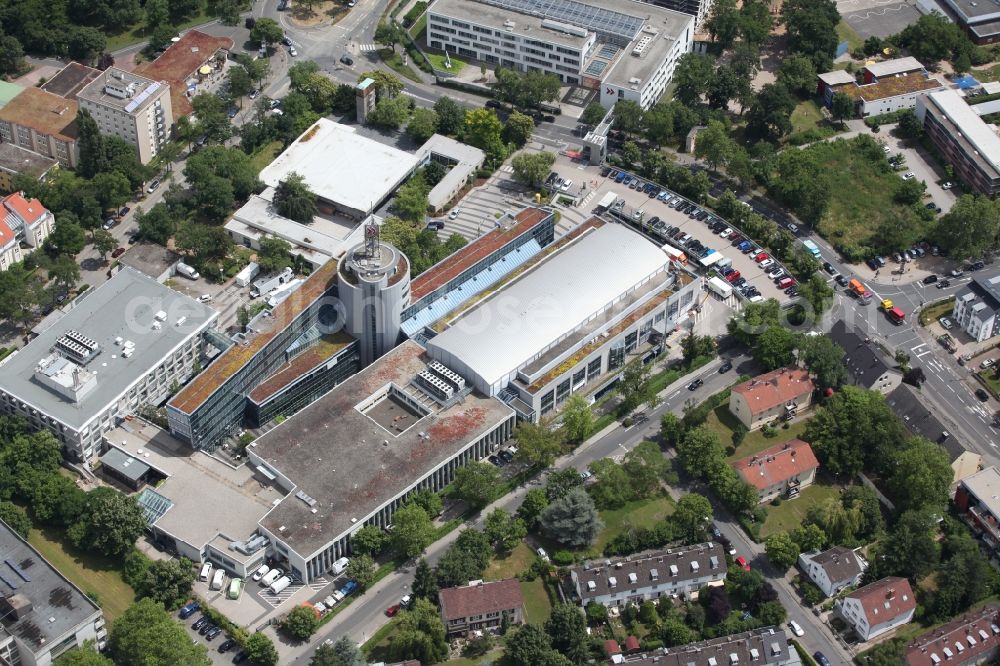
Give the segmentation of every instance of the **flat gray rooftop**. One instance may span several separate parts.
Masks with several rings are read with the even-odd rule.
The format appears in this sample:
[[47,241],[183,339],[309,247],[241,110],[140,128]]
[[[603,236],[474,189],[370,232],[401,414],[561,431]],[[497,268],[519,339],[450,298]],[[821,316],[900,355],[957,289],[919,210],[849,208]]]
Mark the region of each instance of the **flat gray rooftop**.
[[991,0],[945,0],[946,4],[948,5],[962,17],[969,21],[979,21],[1000,18],[1000,6]]
[[264,527],[306,558],[347,532],[360,527],[360,522],[474,441],[513,416],[513,411],[500,401],[473,393],[443,411],[436,405],[429,406],[430,413],[409,426],[404,432],[388,431],[355,407],[392,383],[403,388],[430,360],[418,344],[409,340],[258,439],[248,449],[295,484],[297,488],[317,501],[313,508],[291,493],[260,522]]
[[[199,333],[218,317],[216,311],[130,268],[125,268],[101,286],[77,299],[73,308],[26,346],[0,362],[0,389],[74,429],[79,429],[119,398],[121,394],[185,342]],[[69,330],[75,330],[100,344],[100,352],[84,367],[97,375],[97,387],[75,404],[38,382],[34,377],[37,363],[49,354],[56,341]],[[117,337],[134,342],[136,351],[129,359],[122,356],[122,347],[114,343]],[[157,312],[167,313],[159,331],[153,328]]]
[[[630,43],[610,67],[610,71],[604,76],[603,82],[629,88],[633,79],[640,79],[637,87],[646,83],[687,29],[694,31],[694,17],[688,14],[659,7],[650,7],[650,19],[646,24],[647,28],[655,29],[656,33],[643,51],[640,57],[633,56],[632,51],[637,42]],[[625,0],[631,4],[639,4],[629,0]],[[640,32],[640,38],[647,33]]]
[[[590,36],[582,37],[542,27],[543,17],[524,14],[482,2],[466,0],[437,0],[430,8],[430,13],[438,14],[492,28],[525,38],[536,39],[580,50]],[[516,24],[509,31],[506,25],[506,21],[512,21]]]
[[[0,588],[5,598],[20,594],[31,603],[32,609],[26,616],[15,619],[6,609],[7,602],[0,601],[4,613],[0,620],[6,632],[24,642],[31,650],[36,652],[62,638],[82,624],[95,620],[100,614],[100,610],[84,593],[65,578],[34,549],[0,521],[0,572],[6,582],[0,581]],[[23,573],[23,577],[12,567],[11,562]]]
[[[113,67],[110,67],[99,75],[78,93],[78,99],[85,100],[122,110],[130,114],[135,114],[147,107],[156,97],[160,92],[168,87],[165,82],[157,82],[142,76]],[[110,94],[105,90],[108,85],[119,88],[129,87],[131,93],[126,98]]]
[[16,173],[22,173],[36,177],[47,171],[59,163],[55,160],[32,152],[3,141],[0,145],[0,169]]

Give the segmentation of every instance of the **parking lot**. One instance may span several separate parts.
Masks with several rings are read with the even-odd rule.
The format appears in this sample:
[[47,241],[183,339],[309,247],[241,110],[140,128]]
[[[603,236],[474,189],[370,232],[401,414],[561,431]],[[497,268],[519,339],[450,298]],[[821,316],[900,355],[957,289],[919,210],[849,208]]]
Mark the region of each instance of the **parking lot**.
[[[605,177],[600,179],[589,202],[589,206],[596,206],[608,192],[612,192],[625,202],[620,213],[633,219],[636,213],[640,213],[644,226],[651,225],[667,232],[672,227],[678,228],[674,233],[687,234],[707,248],[713,249],[731,261],[733,267],[748,284],[756,288],[763,299],[774,298],[783,303],[788,302],[790,297],[776,286],[774,282],[754,259],[755,253],[742,253],[734,244],[734,240],[738,242],[736,229],[727,240],[712,231],[711,224],[723,221],[717,216],[710,213],[701,221],[692,218],[689,213],[679,211],[668,203],[672,197],[678,199],[677,203],[686,203],[671,192],[664,202],[640,190],[631,189],[627,186]],[[705,272],[696,257],[689,256],[688,265],[697,272]],[[725,301],[732,305],[736,305],[743,300],[735,292]],[[670,241],[671,245],[688,252],[678,241]],[[773,270],[781,265],[776,263],[766,270]],[[726,226],[719,231],[725,233]]]
[[899,32],[908,25],[917,21],[921,15],[911,0],[838,0],[837,8],[843,20],[863,39],[873,36],[884,38]]

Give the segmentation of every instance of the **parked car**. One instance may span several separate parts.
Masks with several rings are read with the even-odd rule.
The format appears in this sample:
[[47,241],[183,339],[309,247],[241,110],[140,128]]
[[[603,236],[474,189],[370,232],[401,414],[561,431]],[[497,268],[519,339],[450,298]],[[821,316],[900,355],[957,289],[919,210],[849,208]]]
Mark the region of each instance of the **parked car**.
[[793,620],[789,621],[789,626],[795,636],[800,637],[804,636],[805,633],[800,625],[796,621]]
[[829,262],[824,262],[823,265],[824,270],[832,276],[838,272],[834,266]]
[[160,179],[153,179],[147,188],[147,192],[150,193],[154,192],[160,185]]
[[700,377],[691,382],[687,387],[689,391],[695,391],[705,383]]
[[981,369],[986,369],[994,365],[995,361],[994,359],[987,359],[983,361],[982,361],[980,365]]
[[117,258],[124,254],[126,252],[126,248],[124,247],[118,247],[111,254],[112,258]]
[[912,172],[906,172],[902,177],[903,180],[910,180],[914,178],[915,178],[915,173],[911,171]]
[[840,286],[845,287],[849,284],[849,281],[847,277],[842,275],[838,275],[836,279],[836,281]]
[[726,360],[720,367],[718,371],[720,374],[724,374],[733,368],[733,364],[732,361]]
[[195,621],[192,625],[192,630],[199,631],[209,623],[209,618],[205,615],[203,615]]
[[953,326],[953,322],[947,316],[941,316],[938,321],[945,330],[950,330]]
[[976,397],[982,402],[986,402],[990,397],[988,393],[982,388],[977,388],[975,392]]
[[385,610],[385,615],[390,618],[396,615],[400,609],[400,604],[393,604]]
[[735,563],[739,566],[745,571],[751,571],[751,566],[743,556],[738,556],[740,557],[735,558]]
[[550,558],[544,548],[539,547],[536,552],[541,559],[545,562],[549,562]]
[[461,212],[461,208],[455,208],[449,213],[448,218],[450,220],[454,220],[459,216]]
[[830,666],[830,662],[821,651],[816,651],[813,655],[813,657],[819,666]]
[[927,276],[923,279],[923,283],[926,284],[930,284],[934,283],[938,281],[938,277],[936,274],[932,274]]
[[232,638],[228,638],[218,647],[218,653],[222,654],[227,652],[237,645],[237,641]]
[[346,55],[342,55],[340,59],[341,63],[347,66],[352,66],[355,64],[354,63],[353,59]]

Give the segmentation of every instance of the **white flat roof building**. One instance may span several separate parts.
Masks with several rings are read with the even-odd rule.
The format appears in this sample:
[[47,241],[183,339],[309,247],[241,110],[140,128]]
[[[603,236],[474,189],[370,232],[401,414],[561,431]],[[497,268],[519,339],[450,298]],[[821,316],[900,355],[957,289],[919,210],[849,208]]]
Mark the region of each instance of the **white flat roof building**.
[[321,200],[321,212],[324,203],[349,216],[360,219],[379,206],[414,172],[419,162],[417,156],[365,137],[357,133],[356,129],[324,118],[319,120],[299,137],[269,165],[262,170],[260,178],[267,186],[276,187],[293,172],[302,176],[310,190]]
[[514,379],[520,369],[571,334],[576,329],[663,271],[669,259],[661,249],[622,225],[608,224],[598,228],[549,258],[455,320],[442,332],[427,343],[430,355],[469,378],[478,389],[490,395],[496,393]]
[[202,333],[216,322],[218,312],[127,267],[99,287],[77,298],[70,310],[26,346],[0,362],[0,412],[23,416],[34,428],[49,430],[63,443],[71,460],[88,461],[99,452],[102,434],[115,426],[118,418],[136,413],[143,404],[157,404],[168,396],[172,384],[182,384],[191,375],[202,346]]
[[944,155],[945,160],[952,164],[959,178],[979,192],[990,195],[1000,194],[1000,141],[995,128],[985,122],[956,90],[949,89],[919,97],[917,101],[916,114],[923,124],[929,138]]

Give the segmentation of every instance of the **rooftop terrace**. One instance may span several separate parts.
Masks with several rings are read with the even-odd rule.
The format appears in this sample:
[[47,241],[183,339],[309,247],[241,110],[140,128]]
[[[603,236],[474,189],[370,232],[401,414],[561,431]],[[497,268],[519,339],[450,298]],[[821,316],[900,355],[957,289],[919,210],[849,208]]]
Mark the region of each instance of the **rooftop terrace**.
[[926,75],[921,72],[913,72],[909,73],[881,78],[875,83],[860,86],[850,83],[838,88],[836,92],[842,92],[855,100],[874,101],[911,93],[944,88],[943,84],[935,78]]
[[22,126],[31,128],[40,133],[54,136],[63,141],[75,141],[77,136],[76,116],[78,109],[78,103],[34,87],[30,87],[25,89],[0,110],[0,120],[8,121]]
[[41,89],[68,99],[76,99],[78,93],[89,83],[101,75],[101,71],[76,62],[70,62],[51,78],[42,85]]
[[245,344],[235,344],[222,354],[169,401],[169,406],[189,415],[259,352],[316,300],[324,295],[336,283],[337,261],[330,261],[312,273],[298,289],[271,311],[271,316],[261,319],[258,332],[252,335]]
[[324,336],[309,348],[295,357],[267,379],[252,390],[248,396],[251,401],[259,404],[264,402],[325,361],[330,359],[354,341],[352,337],[342,331],[338,333]]

